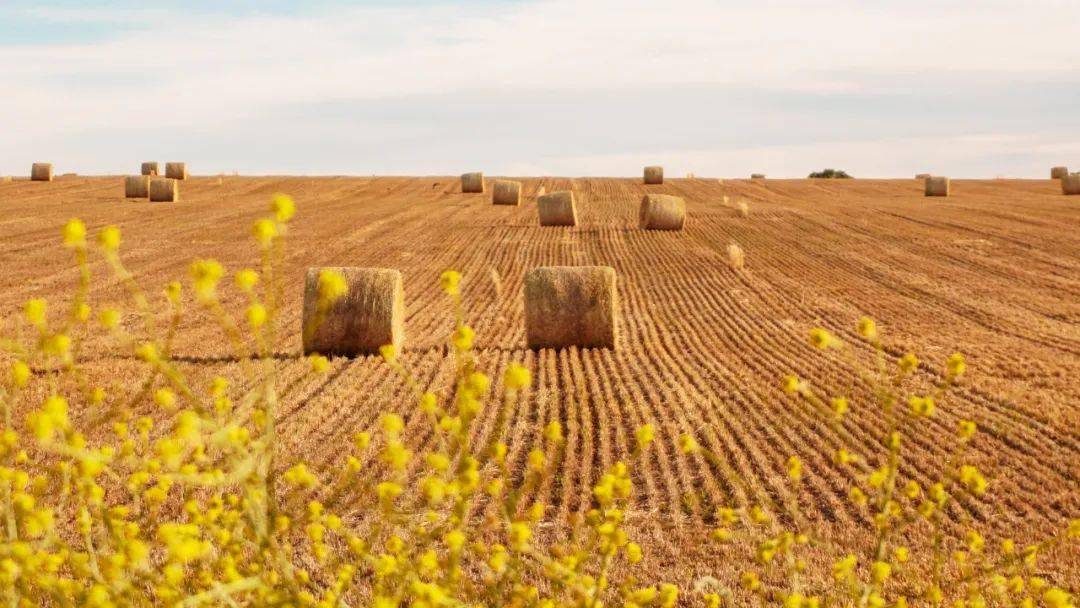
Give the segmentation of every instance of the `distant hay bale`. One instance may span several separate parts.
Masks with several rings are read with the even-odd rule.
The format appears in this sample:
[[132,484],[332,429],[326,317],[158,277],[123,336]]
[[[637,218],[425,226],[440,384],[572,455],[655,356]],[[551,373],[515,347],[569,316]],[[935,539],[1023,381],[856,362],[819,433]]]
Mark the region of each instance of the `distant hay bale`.
[[616,274],[614,268],[603,266],[545,267],[535,268],[526,273],[524,291],[524,305],[527,340],[529,348],[563,348],[573,346],[588,348],[615,348],[617,341],[617,305]]
[[695,174],[691,172],[689,172],[686,174],[686,178],[689,179],[695,179]]
[[915,179],[922,179],[924,180],[932,176],[930,175],[932,174],[924,173],[919,173],[921,174],[916,174]]
[[185,162],[166,162],[166,177],[168,178],[180,180],[187,179],[188,175],[188,171]]
[[482,172],[469,172],[461,175],[461,185],[463,193],[484,193],[484,180]]
[[752,173],[754,174],[751,174],[751,179],[764,179],[766,178],[765,174],[756,173]]
[[925,186],[925,196],[932,197],[947,197],[950,193],[950,180],[948,177],[936,176],[926,177]]
[[520,182],[507,180],[495,180],[493,186],[493,204],[498,205],[511,205],[515,206],[520,205],[522,184]]
[[1069,175],[1068,168],[1063,166],[1059,166],[1051,168],[1051,179],[1060,179]]
[[151,177],[147,175],[139,175],[137,176],[127,176],[125,179],[125,198],[149,198],[150,183]]
[[540,196],[537,200],[537,204],[539,216],[539,222],[541,226],[576,226],[577,222],[576,206],[573,191],[560,191]]
[[31,176],[31,181],[53,181],[53,165],[50,163],[35,163],[32,165]]
[[150,178],[148,197],[151,202],[175,202],[179,200],[179,184],[178,180],[170,178]]
[[740,199],[736,206],[739,213],[742,217],[748,217],[749,213],[749,206],[746,200]]
[[661,194],[648,194],[643,197],[639,211],[639,227],[643,229],[656,230],[681,230],[684,226],[686,215],[685,202],[681,197]]
[[158,176],[160,171],[160,167],[158,162],[153,161],[151,162],[143,162],[141,165],[141,175],[148,176]]
[[659,166],[645,166],[643,178],[644,180],[644,184],[653,185],[663,184],[664,179],[663,174],[663,167]]
[[1064,195],[1080,195],[1080,173],[1071,174],[1061,178],[1062,190]]
[[[305,354],[315,353],[350,356],[376,354],[381,346],[391,344],[400,349],[404,340],[404,304],[401,272],[397,270],[381,268],[336,267],[332,268],[309,268],[306,275],[303,305],[303,349]],[[346,280],[347,293],[325,312],[318,311],[319,277],[322,270],[332,270],[340,273]]]
[[744,250],[737,243],[730,243],[727,248],[728,260],[729,265],[732,269],[737,270],[744,268],[745,256]]
[[536,193],[537,198],[546,194],[546,189],[544,186],[540,186],[537,190]]
[[9,183],[13,181],[13,180],[12,176],[0,176],[0,183]]

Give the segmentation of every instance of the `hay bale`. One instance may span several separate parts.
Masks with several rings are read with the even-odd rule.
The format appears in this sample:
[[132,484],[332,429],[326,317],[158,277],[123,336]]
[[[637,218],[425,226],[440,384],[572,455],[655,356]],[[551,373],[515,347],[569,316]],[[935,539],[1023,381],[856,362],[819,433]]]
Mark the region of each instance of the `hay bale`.
[[916,174],[915,179],[919,179],[924,180],[932,176],[930,175],[932,174],[924,173],[919,173],[921,174]]
[[141,175],[148,176],[158,176],[160,171],[159,163],[155,161],[151,162],[143,162],[141,165]]
[[137,176],[127,176],[125,179],[125,198],[149,198],[150,183],[151,177],[147,175],[139,175]]
[[686,214],[685,209],[685,202],[681,197],[659,194],[648,194],[643,197],[639,211],[639,227],[643,229],[658,230],[681,230],[684,226]]
[[13,182],[13,180],[12,176],[0,176],[0,183],[9,183]]
[[168,178],[180,180],[187,179],[188,173],[186,163],[182,162],[166,162],[166,177]]
[[950,190],[950,180],[948,177],[936,176],[932,176],[925,179],[925,196],[945,197],[949,196]]
[[493,204],[498,205],[511,205],[515,206],[520,205],[522,185],[520,182],[507,180],[495,180],[493,186]]
[[756,173],[752,173],[754,174],[751,174],[751,179],[764,179],[766,178],[765,174]]
[[573,346],[588,348],[615,348],[617,341],[617,305],[616,274],[614,268],[603,266],[586,266],[582,267],[541,267],[530,270],[525,277],[524,302],[527,342],[530,348],[562,348]]
[[540,196],[537,200],[540,226],[576,226],[577,222],[576,207],[573,192],[569,191],[560,191]]
[[739,200],[736,206],[739,213],[742,217],[749,217],[749,206],[747,200]]
[[31,176],[31,181],[53,181],[53,165],[50,163],[35,163],[32,165]]
[[540,197],[546,194],[546,189],[544,186],[540,186],[537,190],[536,193],[536,197]]
[[377,354],[381,346],[391,344],[400,349],[404,340],[404,318],[405,314],[401,273],[397,270],[381,268],[338,267],[330,268],[344,276],[347,286],[347,293],[323,314],[317,308],[319,285],[319,274],[325,268],[309,268],[306,276],[303,307],[303,349],[306,354],[316,353],[349,356]]
[[461,174],[461,184],[463,193],[481,193],[485,192],[483,174],[482,172],[473,172],[469,173]]
[[169,178],[150,178],[148,197],[151,202],[174,202],[179,200],[179,184],[178,180]]
[[646,166],[644,169],[644,183],[648,185],[654,185],[663,184],[663,167],[659,166]]
[[727,246],[728,262],[730,267],[734,270],[739,270],[744,267],[745,259],[745,254],[743,249],[736,243],[732,242]]
[[1080,173],[1075,174],[1071,174],[1061,178],[1062,191],[1064,195],[1080,195]]
[[1068,168],[1063,166],[1059,166],[1051,168],[1051,179],[1060,179],[1069,175]]

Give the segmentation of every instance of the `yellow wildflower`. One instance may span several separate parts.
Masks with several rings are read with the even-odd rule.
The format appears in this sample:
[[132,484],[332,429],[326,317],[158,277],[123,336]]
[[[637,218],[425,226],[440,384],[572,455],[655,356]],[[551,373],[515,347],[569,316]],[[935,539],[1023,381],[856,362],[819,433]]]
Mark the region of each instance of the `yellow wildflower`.
[[449,295],[456,295],[459,293],[458,289],[461,278],[461,274],[452,270],[447,270],[440,275],[439,282],[441,288]]
[[70,248],[80,248],[85,247],[86,228],[84,223],[76,217],[67,222],[62,230],[64,245]]
[[859,335],[868,340],[873,341],[877,339],[878,334],[875,322],[870,317],[862,317],[857,323],[856,327]]
[[528,369],[521,365],[516,363],[511,363],[507,368],[504,377],[504,385],[507,390],[516,390],[527,387],[531,384],[531,374]]
[[99,244],[106,252],[113,253],[119,249],[121,242],[121,234],[120,230],[117,226],[111,225],[102,229],[98,234],[98,240]]
[[291,196],[279,193],[273,195],[272,199],[271,208],[278,222],[284,223],[289,221],[295,215],[295,203]]

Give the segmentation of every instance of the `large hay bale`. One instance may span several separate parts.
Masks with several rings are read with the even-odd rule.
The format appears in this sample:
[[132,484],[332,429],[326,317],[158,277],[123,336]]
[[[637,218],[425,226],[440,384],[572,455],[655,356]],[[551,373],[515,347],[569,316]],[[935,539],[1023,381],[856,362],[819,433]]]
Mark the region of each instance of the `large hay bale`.
[[149,194],[151,177],[147,175],[140,175],[136,176],[127,176],[125,179],[125,198],[148,198]]
[[470,173],[461,174],[461,185],[463,193],[484,193],[484,181],[482,172],[472,172]]
[[650,185],[663,184],[663,167],[659,166],[646,166],[644,169],[644,174],[643,176],[645,184]]
[[1080,173],[1075,174],[1071,174],[1061,178],[1061,182],[1063,194],[1068,195],[1080,195]]
[[752,173],[751,175],[751,179],[764,179],[766,178],[765,174],[757,173]]
[[524,303],[527,340],[529,348],[562,348],[572,346],[600,348],[615,348],[617,341],[617,303],[616,274],[614,268],[603,266],[579,267],[541,267],[530,270],[525,276]]
[[53,165],[50,163],[33,163],[31,173],[31,181],[53,181]]
[[151,202],[174,202],[179,200],[179,184],[178,180],[170,178],[150,178],[148,197]]
[[495,180],[493,186],[493,204],[500,205],[512,205],[516,206],[520,204],[522,185],[520,182],[507,180]]
[[684,226],[686,214],[685,207],[685,202],[681,197],[661,194],[646,194],[642,200],[639,211],[639,227],[643,229],[658,230],[681,230]]
[[309,268],[306,277],[303,306],[303,347],[305,354],[315,353],[352,356],[378,353],[381,346],[391,344],[400,349],[404,340],[404,304],[401,272],[397,270],[381,268],[337,267],[327,269],[339,272],[345,279],[348,292],[328,310],[321,313],[318,309],[319,275],[325,268]]
[[576,226],[577,222],[576,206],[573,191],[560,191],[540,196],[537,200],[540,226]]
[[160,171],[160,167],[158,162],[153,161],[151,162],[143,162],[141,165],[141,175],[148,176],[158,176]]
[[924,180],[932,176],[928,173],[920,173],[915,175],[915,179],[917,179]]
[[950,180],[948,177],[936,176],[931,176],[925,179],[925,196],[946,197],[950,195]]
[[1060,179],[1069,175],[1068,168],[1063,166],[1059,166],[1051,168],[1051,179]]
[[166,162],[166,177],[168,178],[180,180],[187,179],[188,175],[187,167],[185,162]]

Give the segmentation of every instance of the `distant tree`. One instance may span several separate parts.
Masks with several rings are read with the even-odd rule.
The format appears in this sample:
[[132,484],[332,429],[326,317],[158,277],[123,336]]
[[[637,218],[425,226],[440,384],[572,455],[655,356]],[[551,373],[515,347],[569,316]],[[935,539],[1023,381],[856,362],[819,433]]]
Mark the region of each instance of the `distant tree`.
[[814,172],[809,175],[809,178],[841,179],[849,179],[852,177],[844,171],[829,168],[822,171]]

